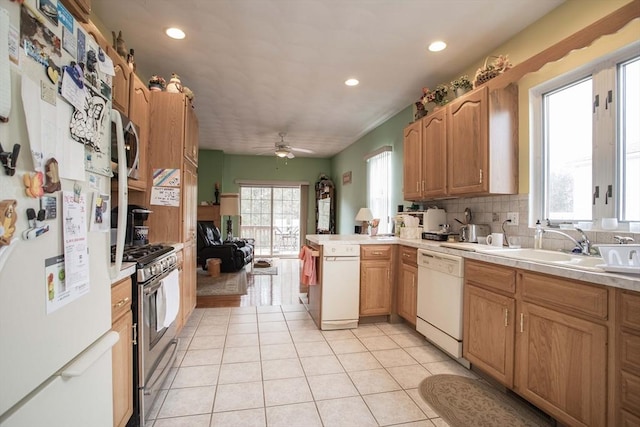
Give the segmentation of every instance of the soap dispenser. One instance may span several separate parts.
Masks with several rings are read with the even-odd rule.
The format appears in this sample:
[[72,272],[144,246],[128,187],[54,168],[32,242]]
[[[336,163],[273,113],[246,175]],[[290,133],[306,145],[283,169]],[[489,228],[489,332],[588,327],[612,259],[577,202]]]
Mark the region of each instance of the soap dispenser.
[[542,239],[544,231],[541,225],[540,220],[537,220],[534,238],[534,249],[542,249]]

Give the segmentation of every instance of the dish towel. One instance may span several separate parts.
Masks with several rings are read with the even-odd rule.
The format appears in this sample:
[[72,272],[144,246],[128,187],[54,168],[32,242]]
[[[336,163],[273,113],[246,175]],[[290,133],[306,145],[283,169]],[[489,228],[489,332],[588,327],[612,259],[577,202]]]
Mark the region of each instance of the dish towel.
[[176,317],[178,313],[180,304],[179,271],[176,268],[163,279],[163,283],[161,287],[164,291],[165,301],[165,315],[163,321],[163,327],[169,327]]
[[303,246],[299,254],[299,259],[303,260],[303,267],[301,271],[301,280],[302,284],[307,285],[316,285],[317,283],[316,269],[315,260],[312,254],[312,249],[307,246]]

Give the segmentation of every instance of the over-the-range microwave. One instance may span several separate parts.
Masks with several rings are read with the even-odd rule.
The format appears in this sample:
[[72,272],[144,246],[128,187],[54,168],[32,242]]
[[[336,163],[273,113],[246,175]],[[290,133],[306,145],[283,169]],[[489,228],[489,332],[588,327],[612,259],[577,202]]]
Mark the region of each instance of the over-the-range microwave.
[[[114,110],[114,111],[121,116],[124,140],[126,158],[127,176],[133,179],[139,179],[140,146],[139,133],[139,127],[125,115]],[[114,120],[112,121],[111,136],[111,149],[112,171],[117,176],[119,158],[118,157],[116,132]]]

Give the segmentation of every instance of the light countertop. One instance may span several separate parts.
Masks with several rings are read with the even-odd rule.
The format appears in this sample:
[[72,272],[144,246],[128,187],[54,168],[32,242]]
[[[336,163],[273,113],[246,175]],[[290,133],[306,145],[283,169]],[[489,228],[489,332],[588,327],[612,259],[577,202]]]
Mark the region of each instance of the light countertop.
[[364,244],[368,245],[383,244],[395,244],[413,247],[420,249],[428,249],[448,254],[461,256],[467,259],[472,259],[556,276],[618,288],[636,291],[640,291],[640,275],[611,273],[594,268],[588,270],[509,257],[500,256],[492,252],[495,248],[490,246],[471,243],[455,243],[416,239],[406,239],[397,237],[358,235],[333,235],[323,234],[321,235],[306,235],[306,241],[319,245],[342,243],[347,244]]

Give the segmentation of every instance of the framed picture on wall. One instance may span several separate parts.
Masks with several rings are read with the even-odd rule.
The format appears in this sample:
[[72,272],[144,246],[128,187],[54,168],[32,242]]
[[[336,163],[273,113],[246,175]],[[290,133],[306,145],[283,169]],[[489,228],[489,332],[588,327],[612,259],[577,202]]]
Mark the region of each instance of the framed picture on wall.
[[342,178],[343,185],[346,185],[351,183],[352,181],[352,171],[348,171],[348,172],[343,173]]

